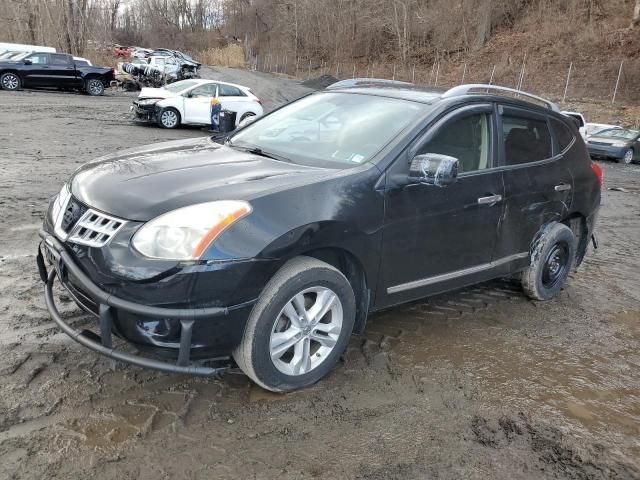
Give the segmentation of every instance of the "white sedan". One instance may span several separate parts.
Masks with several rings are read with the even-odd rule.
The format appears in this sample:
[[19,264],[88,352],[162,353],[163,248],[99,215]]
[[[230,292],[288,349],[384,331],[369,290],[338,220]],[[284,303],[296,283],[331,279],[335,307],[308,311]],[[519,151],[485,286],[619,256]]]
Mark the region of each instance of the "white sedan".
[[224,82],[199,79],[190,79],[173,83],[160,88],[143,88],[131,108],[136,120],[154,122],[164,128],[175,128],[181,125],[210,125],[210,106],[212,97],[218,97],[223,110],[236,112],[236,126],[242,121],[254,116],[258,117],[264,114],[261,100],[252,93],[248,87]]

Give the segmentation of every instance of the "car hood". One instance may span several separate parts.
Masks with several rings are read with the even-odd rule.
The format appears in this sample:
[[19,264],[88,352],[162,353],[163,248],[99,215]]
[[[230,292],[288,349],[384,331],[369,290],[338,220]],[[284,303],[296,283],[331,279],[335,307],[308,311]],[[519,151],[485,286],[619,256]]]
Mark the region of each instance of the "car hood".
[[162,88],[150,88],[144,87],[146,88],[142,88],[139,94],[138,99],[159,98],[163,99],[173,97],[178,95]]
[[250,200],[275,191],[321,180],[333,174],[335,170],[314,168],[278,161],[244,152],[214,143],[208,136],[204,138],[167,142],[122,151],[86,164],[75,171],[70,181],[71,192],[80,201],[93,208],[127,220],[146,221],[174,209],[198,203],[220,200]]

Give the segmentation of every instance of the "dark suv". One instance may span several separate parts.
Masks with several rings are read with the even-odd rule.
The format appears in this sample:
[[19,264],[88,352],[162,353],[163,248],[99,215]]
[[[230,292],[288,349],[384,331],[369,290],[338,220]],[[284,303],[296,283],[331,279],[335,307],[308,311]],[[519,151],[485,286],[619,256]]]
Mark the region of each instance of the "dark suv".
[[[483,85],[465,85],[446,92],[372,83],[311,94],[281,108],[237,131],[221,146],[208,138],[164,143],[120,152],[81,166],[51,202],[41,234],[38,264],[46,289],[46,305],[57,324],[76,341],[111,358],[166,371],[213,376],[237,365],[258,384],[273,391],[291,390],[315,383],[334,366],[352,334],[364,331],[367,313],[498,277],[519,275],[526,294],[539,301],[557,296],[571,270],[580,265],[593,232],[601,196],[602,172],[590,159],[574,123],[548,101],[523,92]],[[96,316],[96,332],[75,330],[62,319],[56,307],[52,287],[57,277],[82,309]],[[112,347],[112,333],[151,355],[134,354]]]

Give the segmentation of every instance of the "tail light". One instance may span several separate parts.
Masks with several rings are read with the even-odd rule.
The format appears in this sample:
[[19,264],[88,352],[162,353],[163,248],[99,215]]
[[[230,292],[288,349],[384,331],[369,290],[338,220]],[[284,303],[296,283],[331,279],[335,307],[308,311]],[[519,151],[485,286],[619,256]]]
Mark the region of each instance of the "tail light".
[[260,99],[256,97],[254,100],[255,101],[259,104],[261,105],[263,104],[261,100],[262,99]]
[[592,161],[591,166],[591,167],[598,179],[599,185],[601,188],[603,185],[603,171],[601,167],[597,164],[593,162]]

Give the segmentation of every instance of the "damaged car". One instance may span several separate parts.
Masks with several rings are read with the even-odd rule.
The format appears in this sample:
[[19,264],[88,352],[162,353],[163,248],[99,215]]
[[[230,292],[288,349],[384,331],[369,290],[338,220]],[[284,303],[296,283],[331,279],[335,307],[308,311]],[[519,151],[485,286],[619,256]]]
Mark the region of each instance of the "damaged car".
[[[256,383],[271,391],[287,391],[309,386],[329,373],[339,360],[352,334],[363,333],[369,313],[499,277],[518,276],[525,294],[539,302],[558,296],[570,273],[581,264],[594,233],[602,189],[602,170],[591,161],[577,126],[552,103],[524,92],[488,85],[464,85],[446,91],[385,84],[371,84],[312,93],[262,117],[231,135],[222,146],[206,138],[170,142],[117,152],[80,167],[51,201],[44,220],[37,260],[49,313],[58,326],[80,344],[109,358],[159,370],[208,376],[239,368]],[[79,306],[95,318],[88,330],[78,331],[59,312],[53,288],[58,281]],[[320,134],[302,134],[296,120],[305,121],[305,131],[315,124]],[[132,344],[137,352],[128,351],[116,337]]]
[[236,112],[236,125],[251,118],[256,118],[263,115],[263,109],[261,100],[253,94],[248,87],[219,81],[193,79],[176,82],[161,88],[143,88],[131,108],[136,121],[156,123],[161,127],[170,129],[183,125],[210,125],[211,99],[216,96],[220,101],[223,110]]
[[[120,76],[119,81],[124,87],[129,83],[133,84],[139,89],[143,87],[153,87],[158,88],[170,83],[180,80],[198,77],[197,70],[182,68],[179,61],[172,57],[164,56],[151,56],[147,59],[134,58],[129,62],[119,62],[117,68]],[[130,90],[133,88],[126,88]]]
[[198,76],[198,72],[201,66],[201,63],[197,62],[191,56],[179,51],[159,48],[150,53],[150,57],[156,56],[159,57],[169,58],[179,65],[182,78],[194,78]]

